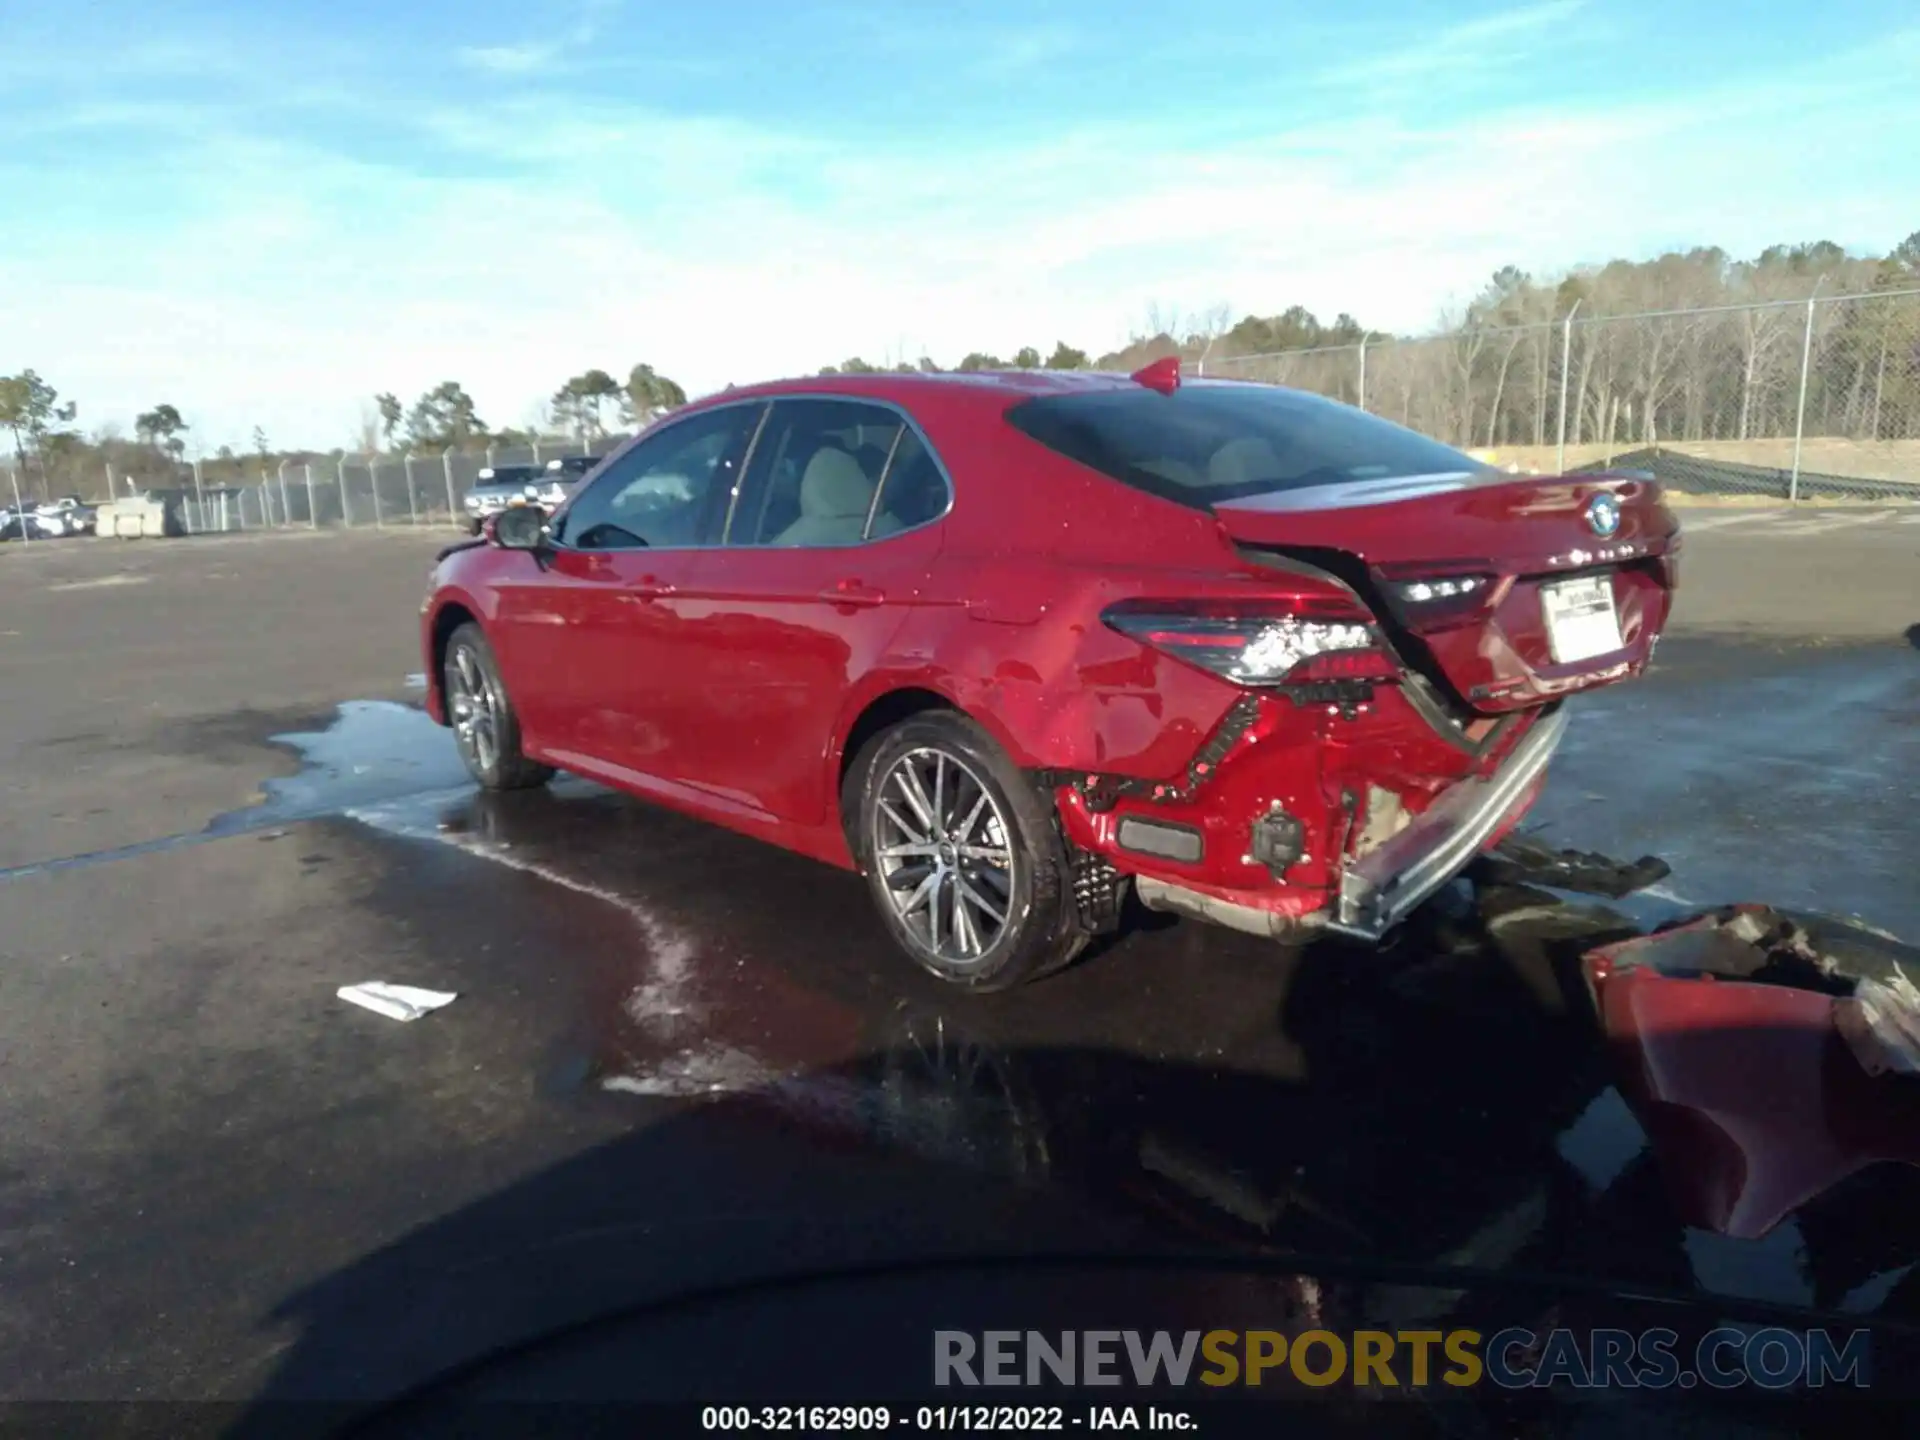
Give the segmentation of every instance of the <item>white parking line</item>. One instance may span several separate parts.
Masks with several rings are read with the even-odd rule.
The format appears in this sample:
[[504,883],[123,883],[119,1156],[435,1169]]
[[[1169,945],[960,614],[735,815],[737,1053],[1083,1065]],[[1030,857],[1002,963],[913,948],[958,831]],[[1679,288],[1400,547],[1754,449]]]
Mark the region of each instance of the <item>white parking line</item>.
[[1682,512],[1681,523],[1683,531],[1705,531],[1756,522],[1769,522],[1779,520],[1781,512],[1761,511],[1747,513],[1696,518],[1689,512]]
[[1799,536],[1820,534],[1843,529],[1855,528],[1889,518],[1893,512],[1879,511],[1860,514],[1815,515],[1799,520],[1784,521],[1770,528],[1767,534],[1779,536]]

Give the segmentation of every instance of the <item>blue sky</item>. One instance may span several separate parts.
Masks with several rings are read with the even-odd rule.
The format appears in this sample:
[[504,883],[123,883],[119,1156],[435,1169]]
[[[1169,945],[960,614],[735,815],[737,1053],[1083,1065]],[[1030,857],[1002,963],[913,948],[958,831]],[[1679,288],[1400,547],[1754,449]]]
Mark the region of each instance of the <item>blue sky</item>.
[[839,361],[1071,342],[1097,351],[1142,326],[1147,310],[1272,312],[1295,302],[1396,330],[1424,328],[1508,261],[1538,272],[1702,242],[1747,254],[1773,241],[1820,238],[1881,251],[1920,226],[1920,21],[1909,0],[1767,6],[1675,0],[1557,0],[1438,7],[1401,0],[1084,3],[813,0],[478,0],[389,3],[7,0],[0,60],[0,372],[36,367],[97,427],[166,399],[182,408],[203,445],[241,444],[257,423],[279,444],[351,444],[366,396],[462,380],[491,424],[524,424],[568,374],[648,360],[695,391]]

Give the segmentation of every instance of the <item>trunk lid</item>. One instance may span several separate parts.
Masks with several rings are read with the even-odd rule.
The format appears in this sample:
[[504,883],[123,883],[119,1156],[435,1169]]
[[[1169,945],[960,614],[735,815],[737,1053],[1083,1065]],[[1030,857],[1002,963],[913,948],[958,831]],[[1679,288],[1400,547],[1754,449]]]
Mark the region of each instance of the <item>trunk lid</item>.
[[1228,539],[1251,558],[1276,554],[1333,571],[1369,601],[1406,660],[1477,712],[1496,713],[1538,705],[1567,693],[1624,678],[1644,668],[1667,618],[1675,576],[1678,528],[1656,482],[1642,475],[1613,472],[1541,478],[1483,471],[1301,487],[1218,501],[1211,508]]

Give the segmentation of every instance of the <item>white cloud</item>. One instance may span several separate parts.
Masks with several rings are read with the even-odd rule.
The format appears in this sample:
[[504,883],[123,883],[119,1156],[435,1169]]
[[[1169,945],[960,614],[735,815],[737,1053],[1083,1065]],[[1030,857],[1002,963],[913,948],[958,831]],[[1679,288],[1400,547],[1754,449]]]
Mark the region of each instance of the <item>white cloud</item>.
[[591,44],[600,32],[604,18],[618,8],[619,0],[576,0],[571,7],[571,18],[562,22],[555,36],[516,43],[460,47],[455,56],[468,67],[499,76],[524,76],[557,69],[570,53]]
[[1544,0],[1540,3],[1477,17],[1422,36],[1412,42],[1359,61],[1332,67],[1321,78],[1331,83],[1405,82],[1445,75],[1475,74],[1522,57],[1536,46],[1556,40],[1558,32],[1583,8],[1586,0]]
[[[186,412],[201,444],[241,443],[257,423],[279,444],[347,443],[364,396],[388,388],[408,398],[447,378],[464,382],[494,424],[516,421],[571,373],[649,361],[696,392],[845,359],[1075,344],[1095,351],[1120,343],[1149,300],[1189,307],[1225,295],[1239,311],[1270,313],[1292,303],[1401,331],[1420,328],[1505,262],[1543,271],[1674,241],[1720,243],[1737,252],[1816,234],[1858,244],[1889,246],[1913,225],[1886,136],[1915,133],[1920,99],[1905,82],[1913,52],[1899,42],[1795,72],[1656,103],[1528,106],[1462,119],[1401,120],[1384,108],[1229,145],[1195,143],[1163,125],[1099,126],[1018,142],[962,140],[937,149],[879,134],[849,140],[558,98],[429,110],[395,148],[413,162],[374,164],[319,146],[196,129],[166,173],[184,218],[134,229],[104,225],[29,247],[0,241],[0,286],[12,312],[0,346],[81,400],[83,421],[120,420],[165,398]],[[449,162],[438,175],[417,168],[428,151]]]
[[559,51],[559,45],[552,43],[523,43],[515,44],[459,48],[455,55],[467,66],[489,73],[506,75],[536,73],[550,64]]

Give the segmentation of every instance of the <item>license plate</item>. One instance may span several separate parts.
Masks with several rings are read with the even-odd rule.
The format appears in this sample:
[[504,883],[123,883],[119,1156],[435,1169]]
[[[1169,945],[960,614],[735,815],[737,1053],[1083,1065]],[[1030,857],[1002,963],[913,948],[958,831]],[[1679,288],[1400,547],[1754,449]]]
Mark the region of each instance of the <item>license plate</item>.
[[1618,651],[1623,645],[1615,604],[1611,575],[1599,575],[1558,582],[1542,586],[1541,600],[1551,654],[1555,664],[1573,663]]

